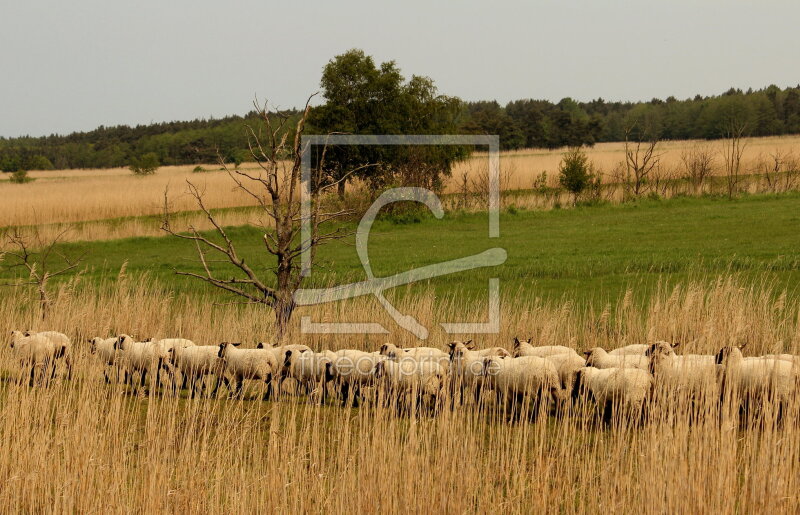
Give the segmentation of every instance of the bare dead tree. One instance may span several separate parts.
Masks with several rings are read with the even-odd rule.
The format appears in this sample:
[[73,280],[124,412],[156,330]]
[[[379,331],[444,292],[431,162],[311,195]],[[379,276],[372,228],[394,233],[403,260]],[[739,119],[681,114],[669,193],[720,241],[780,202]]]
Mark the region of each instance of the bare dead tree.
[[17,228],[11,230],[7,236],[7,250],[0,253],[0,262],[7,270],[15,270],[20,269],[25,272],[25,276],[9,282],[0,283],[0,286],[15,287],[34,286],[37,290],[42,320],[46,320],[53,302],[53,295],[49,288],[51,279],[65,274],[77,268],[85,258],[85,254],[77,258],[71,258],[59,251],[59,245],[68,230],[63,230],[54,237],[44,238],[36,227],[28,234],[24,234]]
[[741,170],[741,159],[747,144],[743,139],[747,126],[746,122],[734,118],[730,120],[726,127],[724,139],[722,141],[722,152],[726,175],[726,183],[728,198],[732,199],[738,188],[741,178],[740,174]]
[[625,162],[628,181],[631,185],[632,194],[638,197],[644,192],[649,176],[653,170],[658,165],[661,155],[656,153],[659,139],[655,136],[645,139],[638,137],[632,143],[631,138],[633,132],[632,128],[628,128],[625,133],[625,148],[626,160]]
[[752,169],[753,173],[761,176],[766,184],[766,190],[772,193],[785,192],[794,189],[797,177],[800,167],[797,160],[791,151],[787,152],[780,149],[776,148],[775,152],[769,155],[769,160],[766,159],[760,154]]
[[[221,158],[221,163],[237,188],[256,201],[260,213],[265,215],[263,242],[265,251],[274,257],[273,279],[269,280],[263,275],[264,271],[251,266],[239,252],[225,229],[205,203],[201,189],[187,180],[188,191],[211,224],[216,237],[212,238],[201,234],[194,226],[189,226],[187,233],[180,232],[171,225],[167,193],[165,192],[162,230],[178,238],[193,241],[203,270],[202,274],[176,270],[177,274],[201,280],[244,299],[243,303],[264,305],[274,311],[277,336],[279,340],[283,339],[295,307],[294,294],[301,284],[301,254],[308,252],[309,263],[313,263],[317,247],[327,241],[344,237],[351,234],[340,227],[332,228],[322,225],[353,213],[349,208],[323,212],[321,207],[323,196],[365,166],[358,167],[334,180],[330,175],[323,175],[325,145],[319,165],[312,171],[310,201],[309,238],[304,240],[301,234],[301,175],[302,155],[310,149],[301,147],[301,139],[310,110],[311,95],[293,131],[287,129],[288,114],[269,111],[267,105],[255,104],[261,124],[261,128],[247,127],[250,154],[259,167],[256,173],[240,167],[230,169]],[[228,265],[227,270],[236,273],[217,272],[213,269],[211,257],[222,258],[216,260]]]
[[714,164],[714,156],[710,148],[705,145],[697,145],[692,148],[682,152],[681,159],[683,166],[683,178],[693,187],[695,195],[701,193],[705,182],[712,172]]

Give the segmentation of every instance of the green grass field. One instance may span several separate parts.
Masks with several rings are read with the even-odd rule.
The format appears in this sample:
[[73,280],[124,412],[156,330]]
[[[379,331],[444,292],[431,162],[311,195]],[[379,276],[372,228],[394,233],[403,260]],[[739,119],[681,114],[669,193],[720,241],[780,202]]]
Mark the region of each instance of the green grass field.
[[[800,279],[800,195],[752,196],[730,201],[719,198],[687,198],[536,212],[511,210],[501,214],[501,238],[489,240],[486,213],[452,213],[440,221],[427,216],[379,220],[373,228],[370,241],[370,261],[377,277],[478,253],[495,246],[507,249],[507,263],[495,268],[461,273],[398,289],[401,295],[431,286],[439,294],[484,298],[489,277],[500,277],[503,294],[524,291],[527,295],[553,299],[567,298],[600,304],[617,299],[628,287],[634,287],[637,295],[647,295],[660,281],[672,283],[692,278],[708,278],[730,271],[761,280],[766,279],[793,292]],[[146,272],[178,294],[193,294],[210,290],[203,282],[175,275],[173,269],[201,272],[191,243],[170,237],[128,239],[64,245],[70,254],[87,252],[85,277],[92,280],[115,275],[126,261],[128,273]],[[329,243],[320,250],[317,265],[307,285],[327,285],[366,279],[351,239]],[[230,228],[230,234],[251,266],[256,264],[269,278],[269,261],[261,240],[261,231],[253,227]],[[216,262],[212,267],[221,271],[224,265]]]

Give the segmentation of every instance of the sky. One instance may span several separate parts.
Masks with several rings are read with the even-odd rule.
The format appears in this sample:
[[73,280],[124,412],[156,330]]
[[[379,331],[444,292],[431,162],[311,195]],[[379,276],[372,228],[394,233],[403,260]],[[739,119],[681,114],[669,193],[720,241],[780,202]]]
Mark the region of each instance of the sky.
[[60,134],[114,125],[214,117],[247,113],[256,97],[282,108],[301,106],[309,95],[317,91],[322,68],[334,55],[359,47],[380,62],[394,59],[407,77],[413,74],[432,77],[441,92],[468,100],[496,100],[501,103],[521,98],[634,100],[718,94],[732,87],[794,86],[800,83],[800,40],[797,36],[800,4],[797,0],[591,1],[422,1],[386,2],[351,0],[324,1],[172,0],[109,1],[104,0],[4,0],[0,8],[0,136]]

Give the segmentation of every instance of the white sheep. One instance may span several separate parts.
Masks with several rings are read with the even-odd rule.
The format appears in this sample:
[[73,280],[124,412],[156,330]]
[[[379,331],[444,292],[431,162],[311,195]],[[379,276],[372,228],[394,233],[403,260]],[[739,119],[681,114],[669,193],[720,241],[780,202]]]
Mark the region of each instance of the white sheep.
[[656,385],[662,388],[679,389],[688,392],[693,395],[704,394],[716,397],[716,367],[714,355],[678,355],[672,350],[679,345],[661,341],[650,345],[645,355],[650,359],[649,371],[653,375]]
[[119,381],[119,373],[120,369],[116,354],[115,343],[118,341],[116,337],[107,338],[95,337],[89,340],[91,354],[97,355],[104,368],[104,378],[106,383],[112,383],[109,374],[109,369],[116,369],[117,375],[116,381]]
[[123,334],[118,336],[114,348],[118,352],[117,357],[126,374],[126,382],[133,381],[133,374],[138,372],[140,376],[140,386],[145,387],[148,373],[152,377],[155,372],[155,388],[160,384],[160,375],[162,368],[166,368],[171,374],[171,366],[165,366],[168,356],[160,344],[152,340],[140,342],[128,335]]
[[287,372],[282,365],[285,359],[285,353],[289,350],[301,352],[311,351],[311,348],[303,344],[291,344],[279,346],[274,346],[264,342],[258,342],[255,349],[268,349],[273,355],[278,367],[273,375],[273,380],[272,391],[277,392],[278,394],[282,393],[283,383],[286,378],[289,377],[286,373]]
[[41,369],[40,378],[41,382],[45,382],[55,376],[55,361],[63,348],[48,338],[40,335],[25,336],[16,330],[12,333],[12,338],[10,346],[13,351],[23,370],[30,369],[30,376],[29,385],[34,387],[36,370]]
[[451,378],[453,385],[453,392],[458,394],[460,403],[464,403],[464,394],[465,390],[472,390],[476,405],[479,401],[484,380],[484,359],[491,357],[509,357],[508,351],[499,347],[494,347],[481,351],[475,350],[472,340],[463,342],[455,341],[448,344],[449,351]]
[[308,397],[316,388],[320,388],[320,403],[324,404],[327,392],[328,372],[328,364],[337,357],[333,352],[325,350],[319,353],[303,349],[286,349],[284,353],[283,366],[283,374],[296,380]]
[[38,335],[50,339],[56,345],[57,351],[56,359],[63,359],[66,368],[68,380],[72,378],[72,346],[71,339],[63,333],[52,331],[44,331],[40,332],[32,331],[27,331],[23,334],[26,336],[31,336]]
[[756,358],[744,358],[741,351],[743,347],[729,346],[721,349],[715,356],[715,362],[718,366],[718,379],[720,383],[721,392],[724,397],[735,395],[745,407],[758,406],[769,400],[777,402],[780,408],[784,408],[797,393],[800,374],[794,363],[786,360],[762,357]]
[[613,411],[619,409],[623,413],[641,414],[645,402],[648,398],[651,391],[653,380],[651,374],[645,370],[634,368],[609,368],[601,369],[590,367],[585,367],[577,371],[572,392],[573,399],[589,399],[595,402],[605,420],[609,421]]
[[598,347],[583,352],[586,358],[586,366],[600,369],[611,368],[636,368],[644,370],[649,370],[649,358],[644,355],[611,355],[602,348]]
[[216,379],[215,387],[211,396],[215,396],[220,384],[224,379],[224,363],[219,357],[220,348],[216,345],[196,346],[198,345],[184,346],[178,345],[172,347],[168,352],[170,361],[174,368],[181,373],[190,390],[190,396],[193,398],[197,392],[197,381],[201,380],[200,394],[205,387],[203,380],[206,375],[213,375]]
[[233,377],[235,384],[233,396],[241,396],[243,389],[243,379],[249,379],[264,382],[266,386],[264,401],[272,396],[272,378],[278,371],[278,363],[270,345],[259,349],[240,349],[238,343],[221,342],[218,347],[218,357],[224,361],[224,370]]
[[341,396],[343,406],[347,404],[351,390],[353,394],[352,399],[354,406],[359,400],[363,400],[363,390],[374,385],[375,377],[374,372],[378,363],[388,358],[378,352],[370,352],[348,349],[344,349],[335,352],[335,358],[327,365],[328,377],[333,381]]
[[575,350],[569,347],[559,345],[543,346],[536,346],[532,345],[532,338],[525,340],[520,340],[515,337],[514,342],[513,353],[514,357],[534,356],[541,357],[547,357],[552,355],[565,354],[574,354],[580,357]]
[[426,397],[435,402],[446,382],[447,374],[445,367],[435,361],[427,359],[417,360],[410,357],[403,357],[397,360],[387,359],[380,362],[375,366],[375,376],[379,386],[384,387],[388,400],[396,397],[397,401],[416,399],[418,406]]
[[586,360],[573,352],[574,353],[566,353],[549,355],[545,359],[551,362],[555,365],[558,375],[562,390],[569,393],[573,387],[575,376],[578,370],[586,366]]
[[510,401],[512,409],[518,408],[525,399],[534,401],[534,411],[546,412],[548,406],[551,400],[557,401],[563,397],[557,370],[554,364],[546,358],[535,356],[525,356],[514,358],[504,358],[496,357],[484,359],[484,372],[487,386],[493,388],[498,398],[498,402]]

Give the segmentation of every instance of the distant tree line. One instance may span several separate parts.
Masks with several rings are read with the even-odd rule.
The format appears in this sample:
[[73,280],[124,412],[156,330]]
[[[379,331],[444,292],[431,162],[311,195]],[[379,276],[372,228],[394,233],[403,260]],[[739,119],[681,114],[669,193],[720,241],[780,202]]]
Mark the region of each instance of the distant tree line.
[[[566,97],[557,103],[544,100],[517,100],[502,106],[495,101],[463,102],[457,98],[438,95],[431,78],[412,76],[407,82],[393,61],[377,65],[360,50],[351,50],[331,60],[324,70],[321,85],[327,103],[314,108],[309,117],[310,133],[343,132],[357,134],[498,134],[503,149],[572,147],[626,139],[633,129],[635,138],[682,139],[714,139],[723,137],[735,118],[749,136],[800,134],[800,86],[783,89],[773,85],[756,91],[731,89],[722,95],[679,100],[673,97],[642,102],[610,102],[600,99],[582,103]],[[216,162],[219,157],[236,164],[251,159],[245,125],[258,125],[255,111],[242,116],[130,126],[100,127],[92,131],[39,137],[0,138],[0,170],[8,172],[34,169],[91,168],[132,166],[145,156],[160,166]],[[443,169],[460,156],[448,150],[434,157],[429,151],[421,156],[404,149],[332,149],[329,158],[341,168],[374,160],[379,152],[382,161],[437,161]],[[395,169],[394,176],[380,175],[383,183],[402,182]],[[290,109],[288,127],[292,127],[299,113]],[[331,168],[329,172],[334,176],[342,171]]]
[[155,154],[160,165],[195,164],[214,162],[218,161],[218,153],[229,162],[240,162],[249,158],[245,124],[257,124],[256,112],[251,112],[243,116],[230,116],[219,119],[198,119],[193,121],[156,123],[147,125],[103,127],[87,132],[77,132],[67,135],[53,135],[41,137],[0,138],[0,170],[12,172],[22,169],[45,169],[127,167],[146,155]]
[[768,136],[800,133],[800,86],[782,90],[773,85],[763,89],[743,91],[732,88],[722,95],[681,100],[671,97],[665,100],[655,99],[648,102],[609,102],[599,99],[588,102],[579,102],[566,98],[555,104],[545,100],[518,100],[509,103],[504,107],[493,101],[469,102],[464,104],[463,120],[459,126],[463,132],[481,134],[499,134],[503,149],[536,148],[558,148],[568,146],[592,145],[599,142],[624,141],[629,130],[646,131],[650,137],[669,140],[690,139],[715,139],[724,137],[733,119],[745,127],[747,136]]

